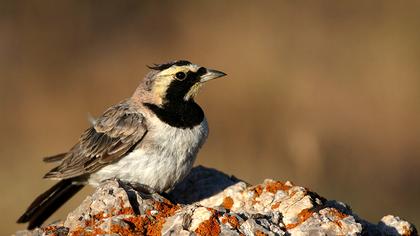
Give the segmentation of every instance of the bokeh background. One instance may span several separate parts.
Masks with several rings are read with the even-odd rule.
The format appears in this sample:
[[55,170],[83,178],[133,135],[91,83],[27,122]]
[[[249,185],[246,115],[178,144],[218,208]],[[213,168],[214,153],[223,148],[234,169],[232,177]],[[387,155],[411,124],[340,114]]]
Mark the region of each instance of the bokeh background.
[[[40,178],[53,166],[42,163],[41,158],[64,151],[71,147],[88,124],[88,113],[97,116],[109,106],[129,96],[147,71],[146,65],[176,59],[187,59],[202,65],[225,71],[230,76],[207,84],[197,99],[206,112],[211,128],[209,140],[198,156],[198,164],[216,168],[252,183],[259,183],[265,178],[288,180],[311,189],[330,199],[337,199],[349,204],[360,216],[376,222],[384,215],[392,213],[403,217],[420,226],[420,29],[420,1],[414,1],[238,1],[9,1],[1,0],[0,5],[0,171],[1,198],[0,235],[7,235],[25,226],[13,223],[35,197],[53,183]],[[62,218],[92,190],[87,189],[54,215],[53,219]]]

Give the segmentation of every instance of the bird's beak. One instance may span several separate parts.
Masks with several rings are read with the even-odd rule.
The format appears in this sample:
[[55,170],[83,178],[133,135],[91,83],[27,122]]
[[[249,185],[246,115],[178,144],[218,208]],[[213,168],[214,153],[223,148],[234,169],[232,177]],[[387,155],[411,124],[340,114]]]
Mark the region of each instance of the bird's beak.
[[208,81],[211,80],[221,77],[225,76],[226,74],[226,73],[219,71],[211,69],[207,69],[207,73],[201,76],[200,82],[203,83]]

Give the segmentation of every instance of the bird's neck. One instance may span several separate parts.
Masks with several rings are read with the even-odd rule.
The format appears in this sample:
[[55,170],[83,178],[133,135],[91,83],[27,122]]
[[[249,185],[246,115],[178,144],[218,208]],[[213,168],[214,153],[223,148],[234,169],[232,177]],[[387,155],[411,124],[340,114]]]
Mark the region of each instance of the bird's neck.
[[187,101],[180,99],[167,101],[162,105],[160,106],[154,104],[148,103],[143,104],[150,109],[159,119],[170,126],[184,129],[188,128],[192,128],[200,124],[204,119],[204,113],[200,106],[191,99]]

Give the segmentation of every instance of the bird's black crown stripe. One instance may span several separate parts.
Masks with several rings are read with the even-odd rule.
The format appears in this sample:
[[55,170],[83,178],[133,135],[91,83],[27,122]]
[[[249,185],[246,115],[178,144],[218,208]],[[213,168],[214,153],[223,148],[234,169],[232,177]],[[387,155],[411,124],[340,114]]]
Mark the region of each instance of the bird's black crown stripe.
[[192,63],[186,60],[179,60],[170,62],[166,63],[160,64],[155,64],[152,66],[148,66],[148,68],[155,70],[157,70],[161,71],[169,68],[174,65],[181,66],[188,65],[192,64]]

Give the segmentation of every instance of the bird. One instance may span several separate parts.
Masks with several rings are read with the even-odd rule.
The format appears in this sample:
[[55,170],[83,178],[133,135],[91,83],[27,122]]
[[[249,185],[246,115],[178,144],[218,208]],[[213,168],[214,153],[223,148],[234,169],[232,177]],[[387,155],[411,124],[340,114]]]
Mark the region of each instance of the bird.
[[27,228],[32,229],[41,226],[48,217],[86,185],[97,186],[102,182],[109,179],[117,179],[125,182],[143,185],[158,193],[164,193],[170,191],[174,186],[185,178],[190,171],[200,149],[206,140],[209,132],[207,120],[201,107],[196,103],[194,99],[204,83],[211,80],[225,76],[224,72],[197,65],[185,60],[176,60],[165,63],[148,66],[150,70],[139,85],[132,96],[110,107],[99,117],[91,121],[91,126],[82,133],[77,143],[67,152],[44,158],[43,162],[58,164],[44,175],[44,179],[60,180],[55,185],[37,197],[17,221],[17,223],[29,223]]

